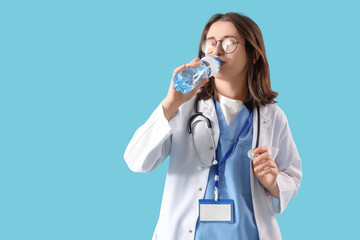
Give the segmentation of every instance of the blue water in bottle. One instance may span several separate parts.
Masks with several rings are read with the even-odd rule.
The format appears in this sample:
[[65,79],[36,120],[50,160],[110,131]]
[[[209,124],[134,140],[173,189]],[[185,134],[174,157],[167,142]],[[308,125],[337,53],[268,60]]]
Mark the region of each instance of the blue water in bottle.
[[220,60],[221,59],[208,56],[207,56],[198,61],[202,64],[198,67],[194,68],[188,68],[176,74],[173,79],[174,83],[174,89],[177,91],[181,91],[184,95],[192,90],[200,83],[202,79],[207,78],[208,78],[214,75],[219,71],[220,67]]

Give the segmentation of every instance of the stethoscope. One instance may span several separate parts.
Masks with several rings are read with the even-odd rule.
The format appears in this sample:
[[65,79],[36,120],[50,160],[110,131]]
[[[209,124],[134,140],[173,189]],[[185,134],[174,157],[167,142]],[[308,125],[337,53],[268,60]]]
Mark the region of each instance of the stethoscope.
[[[191,135],[193,148],[194,150],[195,156],[199,164],[199,169],[204,169],[209,168],[213,165],[217,165],[218,161],[216,159],[216,152],[214,136],[210,119],[206,117],[203,113],[198,111],[198,103],[200,99],[199,95],[196,95],[196,97],[194,105],[194,113],[190,117],[188,120],[187,129],[189,134]],[[195,140],[193,134],[193,129],[194,123],[200,121],[201,120],[197,120],[194,122],[194,119],[198,118],[199,117],[205,120],[209,133],[208,135],[210,136],[211,140],[211,144],[210,148],[213,152],[213,158],[211,159],[199,159],[198,154],[196,147]],[[258,127],[256,145],[255,149],[256,148],[257,148],[259,144],[260,130],[260,111],[259,106],[257,106],[258,120]],[[254,154],[254,149],[250,149],[247,154],[248,154],[248,157],[252,160],[256,157]]]

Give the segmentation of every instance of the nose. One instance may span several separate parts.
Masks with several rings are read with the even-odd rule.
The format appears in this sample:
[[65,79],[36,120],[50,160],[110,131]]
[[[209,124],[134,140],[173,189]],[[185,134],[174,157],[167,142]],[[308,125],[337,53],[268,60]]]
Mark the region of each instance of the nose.
[[222,42],[218,41],[217,42],[217,43],[213,53],[215,56],[220,56],[224,54],[224,50],[222,46]]

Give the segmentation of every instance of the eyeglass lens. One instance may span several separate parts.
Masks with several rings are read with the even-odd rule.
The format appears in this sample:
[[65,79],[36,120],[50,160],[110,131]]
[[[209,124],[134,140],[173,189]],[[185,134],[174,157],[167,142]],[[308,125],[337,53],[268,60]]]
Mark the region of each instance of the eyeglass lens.
[[[227,53],[231,53],[235,51],[237,47],[238,44],[236,39],[232,37],[230,37],[223,39],[221,42],[220,40],[223,50]],[[207,39],[203,42],[202,47],[202,49],[203,53],[208,54],[214,52],[217,45],[217,41],[214,39]]]

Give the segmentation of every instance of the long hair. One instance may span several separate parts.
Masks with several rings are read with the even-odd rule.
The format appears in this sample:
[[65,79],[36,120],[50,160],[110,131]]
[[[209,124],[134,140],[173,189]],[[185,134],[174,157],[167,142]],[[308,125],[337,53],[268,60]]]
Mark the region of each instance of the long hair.
[[[266,57],[265,48],[261,31],[257,24],[248,17],[238,13],[232,12],[224,14],[216,14],[211,17],[204,27],[200,41],[198,57],[201,58],[205,56],[201,49],[202,44],[212,24],[220,20],[233,22],[238,32],[245,40],[245,46],[247,57],[247,73],[248,95],[244,102],[245,106],[250,109],[255,108],[253,107],[277,102],[274,100],[278,95],[278,93],[271,90],[270,75],[268,62]],[[202,99],[205,100],[213,97],[217,99],[218,97],[214,82],[215,78],[211,76],[208,83],[201,87],[200,91],[196,94]],[[255,63],[253,63],[253,59],[257,59]]]

